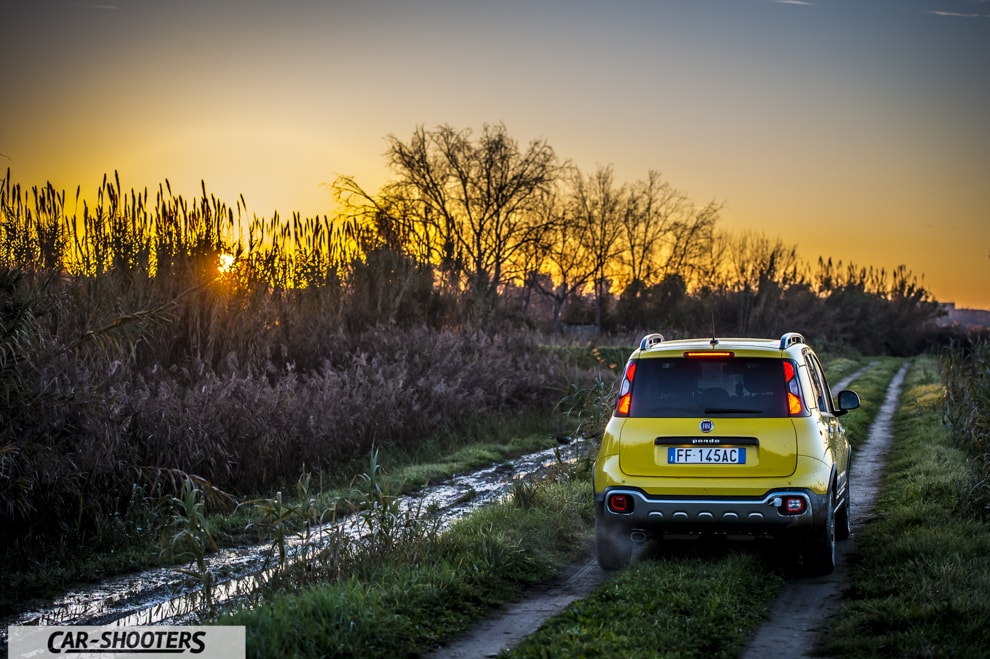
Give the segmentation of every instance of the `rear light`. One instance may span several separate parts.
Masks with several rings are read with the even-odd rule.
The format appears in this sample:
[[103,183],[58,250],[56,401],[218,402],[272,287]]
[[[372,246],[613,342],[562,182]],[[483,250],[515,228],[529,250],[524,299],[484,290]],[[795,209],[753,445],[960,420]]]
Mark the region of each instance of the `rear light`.
[[625,394],[619,398],[617,406],[617,414],[620,416],[628,416],[631,406],[631,394]]
[[796,373],[794,365],[790,360],[784,360],[783,364],[785,379],[787,381],[789,381],[795,377]]
[[798,496],[786,496],[776,498],[773,503],[780,513],[784,515],[798,515],[804,513],[807,509],[807,501],[804,497]]
[[796,367],[792,361],[788,360],[783,361],[784,374],[787,387],[787,402],[788,414],[791,416],[801,416],[804,412],[803,404],[801,399]]
[[733,357],[734,353],[731,351],[717,351],[709,350],[707,351],[691,351],[685,352],[683,356],[686,358],[713,359],[724,359]]
[[608,507],[610,511],[623,514],[631,513],[633,509],[633,499],[626,494],[616,494],[611,494],[608,498]]
[[631,408],[631,390],[636,370],[636,361],[630,361],[626,367],[620,386],[616,408],[616,416],[628,416]]
[[789,391],[787,395],[788,401],[788,413],[792,416],[798,416],[802,414],[802,405],[799,397]]

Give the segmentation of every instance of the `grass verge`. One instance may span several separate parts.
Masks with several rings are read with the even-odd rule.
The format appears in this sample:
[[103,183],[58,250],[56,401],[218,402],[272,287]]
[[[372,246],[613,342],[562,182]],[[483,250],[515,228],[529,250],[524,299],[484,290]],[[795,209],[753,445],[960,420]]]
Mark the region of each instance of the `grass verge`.
[[945,657],[984,656],[990,642],[990,528],[967,512],[966,502],[977,478],[976,466],[943,423],[944,391],[934,357],[919,358],[908,374],[894,423],[894,443],[873,519],[857,535],[857,545],[850,559],[850,587],[844,594],[841,611],[830,620],[815,649],[817,655],[852,657]]
[[[853,448],[853,460],[857,459],[855,450],[867,441],[872,424],[884,401],[888,387],[893,377],[903,364],[904,359],[886,357],[863,360],[871,365],[867,370],[849,384],[848,388],[859,393],[861,400],[861,407],[843,416],[841,422],[846,431],[848,440]],[[830,370],[829,375],[830,383],[839,379],[832,376]],[[838,391],[832,390],[833,396],[838,394]]]
[[265,595],[263,600],[217,618],[217,624],[245,625],[249,657],[300,656],[417,656],[463,630],[502,603],[517,598],[524,587],[546,581],[587,549],[593,512],[587,486],[587,465],[577,470],[562,470],[554,479],[536,484],[519,484],[507,502],[485,507],[459,522],[442,535],[427,534],[371,561],[365,553],[340,569],[338,579],[321,585]]
[[627,657],[737,657],[756,625],[769,612],[782,582],[781,576],[769,572],[756,555],[735,552],[693,555],[677,554],[634,562],[589,597],[573,604],[549,621],[534,635],[500,657],[554,657],[577,656]]

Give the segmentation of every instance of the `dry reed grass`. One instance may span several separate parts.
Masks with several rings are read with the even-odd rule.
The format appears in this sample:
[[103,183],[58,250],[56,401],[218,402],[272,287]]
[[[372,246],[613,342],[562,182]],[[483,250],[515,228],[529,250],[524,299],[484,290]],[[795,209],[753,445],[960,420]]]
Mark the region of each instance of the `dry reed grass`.
[[[173,194],[167,181],[151,203],[147,191],[124,193],[118,177],[102,182],[95,206],[69,211],[64,194],[48,186],[27,191],[12,182],[9,170],[0,184],[0,392],[4,397],[0,435],[0,531],[20,542],[77,542],[100,531],[115,513],[125,514],[136,485],[149,496],[175,496],[178,487],[160,474],[186,473],[234,494],[255,493],[294,481],[306,470],[340,473],[373,448],[406,448],[433,434],[468,428],[482,415],[536,405],[553,407],[552,390],[562,376],[526,334],[488,330],[444,330],[454,306],[433,289],[432,272],[387,249],[358,254],[355,226],[337,225],[325,218],[249,219],[242,198],[232,209],[206,193],[190,202]],[[237,256],[230,272],[218,272],[218,257],[225,253]]]

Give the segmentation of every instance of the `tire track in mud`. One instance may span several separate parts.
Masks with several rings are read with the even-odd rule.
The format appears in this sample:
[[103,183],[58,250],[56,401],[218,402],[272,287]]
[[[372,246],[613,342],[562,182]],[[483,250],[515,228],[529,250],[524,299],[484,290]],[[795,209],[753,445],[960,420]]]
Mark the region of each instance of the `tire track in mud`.
[[[70,590],[58,599],[0,620],[0,657],[5,656],[9,625],[124,625],[189,624],[198,622],[198,611],[203,607],[202,584],[183,575],[179,570],[194,571],[195,565],[181,565],[147,570],[139,573],[120,576]],[[559,438],[563,445],[508,460],[428,486],[416,493],[394,498],[401,511],[432,510],[442,529],[479,507],[507,496],[517,481],[536,477],[560,463],[576,461],[587,449],[583,440]],[[276,570],[270,566],[274,549],[270,543],[223,549],[207,557],[208,569],[214,581],[211,596],[215,604],[247,596],[262,585]],[[325,547],[325,542],[332,542],[334,533],[340,532],[358,541],[366,531],[359,514],[352,514],[313,530],[311,538],[290,537],[287,542],[290,560],[302,560]]]
[[[768,656],[807,657],[822,622],[838,605],[842,586],[847,580],[846,557],[854,545],[855,531],[871,515],[880,480],[877,476],[883,471],[892,438],[891,428],[905,374],[910,364],[905,364],[895,375],[888,386],[884,401],[870,429],[866,442],[855,452],[850,473],[850,486],[855,492],[850,511],[853,534],[848,540],[837,543],[837,567],[833,573],[825,577],[794,578],[781,591],[770,618],[756,633],[743,655],[743,659],[763,659]],[[587,596],[610,577],[610,573],[601,570],[593,556],[570,567],[555,584],[532,590],[524,599],[511,605],[503,613],[481,622],[468,634],[426,655],[426,659],[465,659],[471,657],[494,657],[536,631],[544,622],[574,601]],[[840,391],[875,365],[871,363],[836,383],[832,390]]]

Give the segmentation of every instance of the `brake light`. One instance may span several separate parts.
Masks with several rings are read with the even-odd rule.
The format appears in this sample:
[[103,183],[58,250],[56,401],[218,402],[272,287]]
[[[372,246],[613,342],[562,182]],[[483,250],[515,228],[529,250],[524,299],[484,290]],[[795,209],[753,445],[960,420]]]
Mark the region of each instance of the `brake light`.
[[631,394],[625,394],[619,398],[617,409],[617,413],[621,416],[628,416],[631,406]]
[[789,361],[784,361],[783,364],[784,372],[786,381],[790,381],[795,375],[795,369],[793,363]]
[[804,413],[797,376],[797,371],[795,365],[789,360],[783,360],[784,375],[787,387],[787,402],[788,414],[791,416],[800,416]]
[[612,494],[609,498],[609,507],[611,511],[618,513],[628,513],[632,512],[633,504],[632,500],[628,495],[622,494]]
[[636,361],[630,361],[626,367],[620,386],[616,409],[616,415],[621,416],[628,416],[631,408],[631,389],[636,370]]
[[710,350],[708,351],[686,351],[683,356],[687,358],[714,359],[722,359],[734,357],[733,351],[714,351]]

